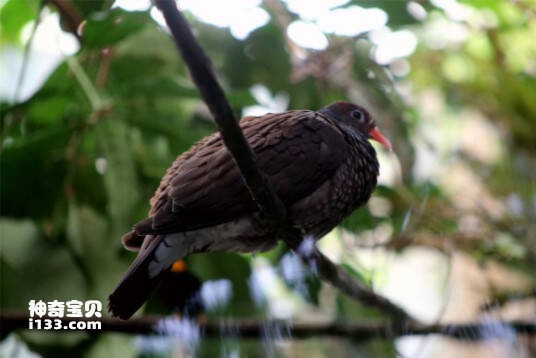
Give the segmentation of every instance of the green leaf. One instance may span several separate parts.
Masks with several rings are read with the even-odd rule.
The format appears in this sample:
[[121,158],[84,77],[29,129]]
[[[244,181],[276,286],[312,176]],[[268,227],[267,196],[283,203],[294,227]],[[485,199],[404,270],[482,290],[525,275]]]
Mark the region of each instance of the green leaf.
[[21,32],[25,25],[29,23],[32,20],[36,19],[39,6],[39,2],[36,0],[8,0],[0,9],[0,44],[7,42],[16,43],[20,43],[20,38]]
[[[11,241],[2,245],[5,250],[0,258],[0,272],[2,272],[2,280],[0,280],[0,301],[3,308],[10,308],[27,309],[30,299],[55,300],[61,300],[82,299],[86,297],[84,279],[73,263],[73,258],[67,249],[63,246],[49,243],[39,234],[34,229],[28,230],[28,224],[22,221],[9,223],[6,227],[6,221],[2,221],[2,240]],[[19,255],[17,264],[12,264],[6,257],[10,255]]]
[[69,202],[67,220],[67,240],[73,252],[79,258],[78,265],[84,265],[78,268],[88,275],[90,289],[87,295],[105,302],[108,295],[118,282],[120,273],[124,272],[126,268],[122,261],[117,260],[116,251],[108,248],[120,244],[120,236],[110,238],[107,222],[104,217],[100,215],[91,208],[85,205],[81,205],[73,201]]
[[[245,68],[239,61],[239,70],[229,68],[237,66],[237,62],[229,61],[226,64],[226,71],[233,81],[237,83],[262,83],[275,92],[283,90],[287,90],[290,85],[289,78],[292,68],[289,55],[286,48],[285,35],[282,33],[281,28],[272,22],[252,32],[248,38],[243,43],[242,56],[246,56],[253,64]],[[245,64],[246,59],[242,58],[241,62]],[[244,77],[247,73],[249,77]]]
[[368,209],[364,208],[359,208],[361,209],[355,211],[344,219],[341,224],[341,226],[355,233],[363,230],[372,229],[382,220],[376,217],[375,217],[370,213]]
[[117,8],[106,12],[93,13],[88,20],[84,32],[84,46],[89,49],[96,49],[117,43],[140,30],[149,22],[149,17],[147,12],[128,12]]
[[55,128],[13,140],[13,144],[4,148],[0,157],[0,167],[2,171],[2,180],[0,180],[0,209],[3,216],[22,217],[46,217],[50,215],[57,201],[63,197],[62,192],[66,170],[65,152],[69,138],[70,130],[66,128]]
[[134,209],[140,197],[133,156],[130,148],[129,135],[129,128],[118,117],[102,119],[97,125],[99,139],[103,152],[103,156],[106,161],[106,169],[104,173],[104,181],[108,199],[108,212],[113,223],[113,228],[112,233],[114,237],[119,237],[125,232],[129,230],[134,220],[133,215]]
[[28,112],[28,115],[31,119],[33,123],[40,125],[50,125],[59,124],[67,108],[71,104],[71,99],[69,98],[58,96],[51,96],[38,101],[32,102]]
[[97,142],[97,138],[96,131],[92,130],[87,130],[82,137],[79,149],[80,153],[78,158],[75,162],[71,162],[72,168],[71,170],[73,190],[76,194],[76,199],[79,204],[87,204],[100,213],[106,213],[107,195],[104,185],[103,175],[97,169],[97,160],[101,157],[102,153]]
[[92,1],[84,0],[71,0],[73,4],[79,10],[84,14],[84,17],[89,17],[87,16],[94,12],[100,11],[106,8],[107,2],[109,3],[109,1],[107,0],[90,0]]
[[27,262],[27,254],[31,249],[39,235],[38,230],[34,222],[30,220],[20,220],[16,219],[0,218],[0,233],[2,237],[0,241],[0,251],[6,262],[11,267],[15,269],[23,267]]
[[481,9],[490,9],[496,12],[497,12],[500,6],[500,3],[504,1],[500,0],[460,0],[460,3],[464,3],[476,8]]

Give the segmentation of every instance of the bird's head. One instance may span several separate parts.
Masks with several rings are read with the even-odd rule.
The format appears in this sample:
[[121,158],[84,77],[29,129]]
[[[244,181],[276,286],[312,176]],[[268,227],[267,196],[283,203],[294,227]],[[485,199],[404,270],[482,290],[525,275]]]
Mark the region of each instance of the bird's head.
[[389,150],[393,150],[390,142],[381,132],[376,126],[375,122],[367,110],[360,106],[347,102],[336,102],[321,109],[320,112],[338,121],[351,128],[357,129],[361,133],[370,139],[377,141]]

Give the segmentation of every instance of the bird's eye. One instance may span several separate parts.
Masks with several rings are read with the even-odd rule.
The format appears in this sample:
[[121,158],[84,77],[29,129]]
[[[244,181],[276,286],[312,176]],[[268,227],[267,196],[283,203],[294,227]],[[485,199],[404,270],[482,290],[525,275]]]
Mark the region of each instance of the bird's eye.
[[358,122],[363,123],[365,119],[365,113],[361,110],[356,109],[351,112],[352,117],[358,121]]

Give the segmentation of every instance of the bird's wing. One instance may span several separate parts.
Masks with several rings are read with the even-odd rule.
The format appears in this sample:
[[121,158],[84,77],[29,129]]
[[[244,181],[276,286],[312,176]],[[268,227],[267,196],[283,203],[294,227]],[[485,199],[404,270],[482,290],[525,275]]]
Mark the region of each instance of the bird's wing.
[[[256,211],[257,207],[246,187],[237,167],[222,141],[220,135],[217,133],[204,139],[187,152],[179,157],[168,171],[151,202],[152,207],[149,218],[135,225],[135,235],[142,235],[186,231],[224,223]],[[311,111],[291,111],[280,114],[270,114],[259,117],[246,117],[240,122],[245,136],[256,155],[257,163],[262,171],[269,176],[274,188],[285,205],[289,206],[313,192],[325,181],[331,178],[347,154],[347,146],[343,135],[324,115]]]

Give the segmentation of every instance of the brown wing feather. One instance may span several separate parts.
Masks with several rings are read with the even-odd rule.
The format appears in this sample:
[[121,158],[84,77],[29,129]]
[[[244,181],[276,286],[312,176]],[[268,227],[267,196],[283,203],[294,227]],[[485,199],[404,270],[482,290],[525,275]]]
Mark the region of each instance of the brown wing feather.
[[[135,226],[136,233],[140,235],[184,231],[220,224],[257,211],[256,205],[252,199],[234,162],[221,140],[219,132],[204,139],[178,158],[167,172],[162,181],[151,202],[150,217]],[[246,117],[240,123],[245,136],[255,153],[260,169],[269,176],[276,191],[284,203],[289,206],[313,192],[325,181],[331,177],[342,162],[347,152],[346,141],[340,131],[325,117],[313,111],[291,111],[280,114],[270,114],[260,117]]]

